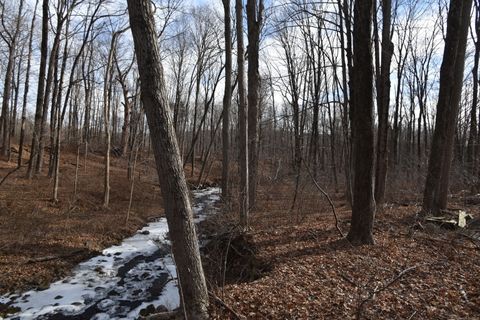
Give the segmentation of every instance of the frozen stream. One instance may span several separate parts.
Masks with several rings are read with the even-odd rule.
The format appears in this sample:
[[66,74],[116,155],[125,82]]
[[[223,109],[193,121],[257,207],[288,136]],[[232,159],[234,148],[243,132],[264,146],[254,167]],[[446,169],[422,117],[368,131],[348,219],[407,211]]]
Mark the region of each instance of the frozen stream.
[[[169,241],[167,239],[168,228],[165,218],[160,218],[140,230],[133,236],[124,240],[121,244],[103,250],[102,254],[79,264],[73,271],[72,275],[64,279],[51,284],[49,288],[44,290],[33,290],[19,294],[0,296],[0,302],[22,309],[17,313],[6,319],[97,319],[137,319],[141,310],[150,305],[157,307],[162,306],[169,310],[179,307],[179,297],[176,279],[176,269],[170,253]],[[195,223],[205,219],[208,214],[214,210],[214,204],[219,201],[220,188],[208,188],[203,190],[194,191],[194,205]]]

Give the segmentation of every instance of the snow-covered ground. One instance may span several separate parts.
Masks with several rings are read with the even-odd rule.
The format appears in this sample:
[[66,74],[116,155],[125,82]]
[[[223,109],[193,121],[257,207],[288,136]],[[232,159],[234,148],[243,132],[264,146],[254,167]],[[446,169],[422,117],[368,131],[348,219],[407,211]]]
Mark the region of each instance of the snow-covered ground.
[[[163,306],[169,310],[179,307],[179,297],[176,279],[176,268],[170,252],[169,242],[167,238],[168,230],[166,219],[160,218],[141,229],[133,236],[124,240],[121,244],[105,249],[102,254],[79,264],[73,271],[72,275],[64,279],[51,284],[47,290],[33,290],[19,294],[0,296],[0,303],[5,303],[22,310],[6,319],[91,319],[95,320],[106,319],[137,319],[141,310],[150,305],[155,307]],[[214,212],[214,204],[220,200],[220,188],[208,188],[207,189],[194,191],[194,207],[195,223],[205,220],[209,213]]]

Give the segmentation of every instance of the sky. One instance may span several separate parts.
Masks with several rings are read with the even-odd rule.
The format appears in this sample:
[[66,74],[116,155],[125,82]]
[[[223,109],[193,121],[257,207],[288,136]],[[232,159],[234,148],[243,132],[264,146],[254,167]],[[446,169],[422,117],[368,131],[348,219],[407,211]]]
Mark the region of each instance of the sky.
[[[282,50],[275,36],[269,35],[263,38],[261,48],[261,72],[264,74],[271,70],[277,79],[284,79],[286,74],[285,61]],[[430,37],[432,32],[436,28],[434,15],[437,11],[436,7],[428,5],[427,1],[422,1],[419,1],[419,7],[425,7],[424,13],[415,17],[415,26],[419,34],[425,34],[426,38]],[[222,7],[221,0],[183,0],[183,4],[185,8],[199,6],[210,6],[215,8],[220,16],[222,16]],[[30,104],[29,110],[33,113],[33,105],[35,101],[36,85],[36,80],[38,69],[38,63],[33,63],[32,70],[29,100]],[[34,52],[34,61],[39,61],[40,30],[41,10],[37,10],[37,28],[35,29]],[[439,38],[437,49],[433,59],[433,63],[437,69],[439,68],[443,52],[443,42]],[[109,5],[110,11],[114,11],[119,8],[125,8],[127,2],[114,0]],[[131,44],[131,36],[129,32],[126,32],[122,39],[123,46],[134,48]],[[395,57],[392,66],[392,95],[396,83]],[[465,74],[467,77],[471,66],[471,53],[472,49],[470,45],[469,52],[469,60],[467,61]],[[275,93],[275,98],[276,102],[284,100],[279,88]],[[417,46],[421,49],[424,44],[424,38],[420,36],[417,40]],[[407,15],[404,10],[400,10],[399,22]],[[26,0],[30,7],[33,8],[35,0]],[[275,0],[271,3],[277,6],[284,0]],[[437,88],[432,87],[432,98],[435,97],[435,92]],[[169,67],[168,58],[165,62],[167,71]],[[438,77],[438,73],[433,73],[431,77]],[[104,36],[107,43],[109,35],[105,34]],[[284,84],[279,80],[277,84],[280,86]],[[224,92],[220,86],[218,93]],[[433,109],[435,100],[433,99],[431,101]],[[442,37],[439,32],[436,37]],[[396,44],[396,34],[393,40]],[[101,60],[102,56],[97,58]],[[216,99],[218,102],[222,99]],[[232,8],[234,4],[232,0]]]

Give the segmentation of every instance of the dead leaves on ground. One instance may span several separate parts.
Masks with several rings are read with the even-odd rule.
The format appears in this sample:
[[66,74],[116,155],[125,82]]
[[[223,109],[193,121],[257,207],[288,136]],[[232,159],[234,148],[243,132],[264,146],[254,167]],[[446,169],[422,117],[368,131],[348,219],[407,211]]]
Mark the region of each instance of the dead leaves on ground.
[[[271,264],[272,270],[256,281],[226,285],[218,291],[224,294],[219,296],[231,309],[249,319],[475,319],[480,319],[480,250],[467,239],[453,231],[437,230],[412,230],[408,217],[419,211],[413,206],[393,207],[378,214],[375,230],[376,246],[352,247],[344,239],[340,241],[327,213],[307,216],[302,223],[288,222],[284,212],[278,211],[279,219],[275,219],[275,211],[261,211],[261,206],[252,220],[252,238],[257,251],[258,258]],[[215,305],[212,309],[213,319],[234,319],[234,315]],[[348,230],[348,213],[341,215],[342,229]],[[270,193],[268,202],[275,198]]]

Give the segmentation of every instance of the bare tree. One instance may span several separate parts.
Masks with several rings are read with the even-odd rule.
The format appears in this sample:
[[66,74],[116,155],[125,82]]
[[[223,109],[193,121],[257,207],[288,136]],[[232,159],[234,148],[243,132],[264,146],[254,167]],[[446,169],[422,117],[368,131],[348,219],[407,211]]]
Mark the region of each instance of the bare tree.
[[352,120],[354,179],[352,214],[351,228],[346,238],[353,244],[374,244],[373,228],[375,213],[374,188],[373,181],[374,146],[373,111],[373,69],[371,39],[373,0],[355,0],[354,11],[353,50],[354,54],[353,59],[353,77],[350,84],[353,89]]
[[164,200],[165,209],[172,245],[173,254],[177,265],[179,281],[187,319],[208,319],[208,294],[203,272],[187,186],[174,129],[172,115],[168,103],[154,20],[150,0],[128,0],[128,7],[141,83],[141,96],[149,127],[160,184]]
[[225,84],[223,106],[222,143],[223,143],[222,150],[222,195],[225,200],[228,200],[229,196],[229,167],[230,139],[229,134],[231,101],[232,97],[232,40],[231,23],[230,0],[222,0],[224,8],[225,46]]
[[249,202],[249,173],[248,130],[248,115],[245,87],[244,51],[243,28],[243,7],[242,0],[236,0],[235,11],[236,9],[236,22],[237,44],[237,62],[238,84],[238,106],[239,128],[239,152],[240,174],[240,198],[240,222],[244,228],[248,228]]
[[378,96],[377,101],[379,124],[378,128],[377,143],[376,171],[375,178],[375,199],[378,205],[384,203],[387,173],[388,157],[388,132],[389,126],[388,122],[390,97],[390,67],[394,48],[391,39],[392,35],[391,30],[391,17],[392,15],[391,0],[382,0],[382,16],[383,20],[382,31],[381,58],[381,68],[378,82],[377,91]]
[[33,135],[31,147],[31,151],[27,174],[28,178],[32,178],[34,173],[37,160],[39,153],[39,149],[41,130],[42,115],[44,99],[45,80],[48,50],[48,38],[49,18],[48,14],[49,2],[48,0],[43,0],[42,7],[42,30],[41,51],[41,55],[39,69],[36,104]]
[[474,63],[472,71],[472,79],[473,83],[472,94],[472,99],[470,115],[470,125],[467,148],[467,160],[469,163],[470,169],[473,175],[476,175],[478,171],[478,153],[480,148],[479,145],[480,142],[478,134],[478,123],[477,119],[478,101],[479,69],[480,55],[480,4],[479,0],[475,0],[475,18],[473,24],[473,28],[475,32],[476,39],[474,41],[475,48],[474,59]]
[[36,0],[35,5],[33,12],[31,24],[30,28],[28,44],[27,65],[25,79],[22,108],[21,121],[20,135],[19,148],[18,163],[17,161],[18,167],[22,166],[24,143],[25,136],[26,116],[27,116],[26,111],[28,99],[29,86],[31,65],[33,46],[32,47],[33,41],[33,33],[35,26],[36,13],[39,1],[40,0]]
[[451,0],[448,15],[444,54],[440,74],[440,85],[435,128],[429,160],[428,170],[424,193],[422,212],[427,213],[437,213],[441,210],[446,209],[449,184],[450,169],[453,155],[455,131],[462,89],[468,29],[472,4],[472,0],[457,1]]
[[8,55],[3,92],[3,93],[0,128],[2,143],[1,154],[10,162],[10,115],[9,106],[11,93],[12,83],[14,76],[14,68],[17,51],[17,43],[20,32],[20,28],[22,20],[24,0],[20,0],[18,8],[18,13],[14,21],[15,21],[13,31],[6,25],[5,8],[4,0],[0,2],[0,18],[2,26],[2,32],[0,32],[0,36],[7,46],[8,48]]
[[248,136],[249,146],[248,150],[249,154],[249,204],[252,208],[255,204],[257,179],[259,131],[258,125],[259,107],[259,91],[260,87],[259,62],[260,34],[262,29],[264,5],[262,0],[247,0],[246,11],[247,15],[248,37],[247,58],[248,56]]

